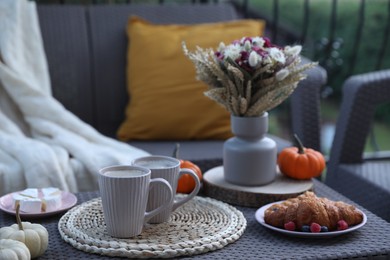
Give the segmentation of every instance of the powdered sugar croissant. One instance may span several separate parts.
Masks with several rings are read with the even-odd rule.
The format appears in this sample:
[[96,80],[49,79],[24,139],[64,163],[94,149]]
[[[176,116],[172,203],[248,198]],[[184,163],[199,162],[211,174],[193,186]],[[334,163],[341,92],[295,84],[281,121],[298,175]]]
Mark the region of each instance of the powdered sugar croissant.
[[264,219],[267,224],[277,227],[283,228],[285,224],[291,221],[295,223],[296,229],[301,230],[303,226],[310,225],[313,223],[317,223],[321,226],[326,226],[330,232],[337,229],[337,224],[340,220],[344,220],[349,226],[357,225],[363,221],[363,214],[352,205],[339,201],[334,201],[324,198],[319,198],[312,192],[305,192],[305,193],[295,198],[289,199],[281,203],[277,203],[270,206],[265,212]]

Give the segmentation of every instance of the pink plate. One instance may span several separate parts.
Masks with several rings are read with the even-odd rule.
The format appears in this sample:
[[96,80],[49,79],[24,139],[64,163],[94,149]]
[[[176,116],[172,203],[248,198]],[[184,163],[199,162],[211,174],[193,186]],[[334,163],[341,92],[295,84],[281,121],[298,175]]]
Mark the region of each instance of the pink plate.
[[[67,210],[76,205],[77,201],[77,197],[73,194],[69,192],[63,191],[61,191],[62,202],[60,207],[54,210],[45,212],[37,213],[27,213],[20,211],[20,216],[23,217],[44,217],[54,215]],[[0,198],[0,209],[5,212],[14,215],[16,214],[15,210],[12,204],[12,193],[9,194],[5,195]],[[17,191],[19,192],[15,192],[15,193],[19,193],[22,191]]]

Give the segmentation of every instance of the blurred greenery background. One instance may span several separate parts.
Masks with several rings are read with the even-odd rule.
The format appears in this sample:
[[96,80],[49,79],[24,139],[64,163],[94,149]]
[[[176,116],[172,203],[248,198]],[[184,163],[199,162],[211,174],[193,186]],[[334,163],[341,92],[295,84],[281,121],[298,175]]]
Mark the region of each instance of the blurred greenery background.
[[[303,45],[303,55],[319,62],[328,71],[328,79],[327,86],[323,89],[321,105],[323,125],[322,132],[323,136],[322,151],[328,154],[333,136],[342,94],[341,90],[344,81],[351,75],[390,68],[390,46],[388,26],[390,11],[390,1],[386,0],[312,0],[308,1],[304,0],[272,0],[270,1],[249,1],[249,9],[257,12],[261,16],[266,18],[270,27],[275,20],[274,14],[277,7],[277,21],[279,25],[287,30],[296,34],[298,39],[305,34],[306,36],[303,42],[297,42]],[[386,104],[377,109],[373,130],[373,135],[367,140],[366,151],[383,150],[390,150],[390,105]],[[291,134],[283,125],[287,116],[284,111],[287,106],[283,106],[270,113],[275,115],[272,119],[271,132],[288,138]],[[308,8],[309,15],[308,20],[304,20],[304,8]],[[335,14],[332,18],[332,10]]]

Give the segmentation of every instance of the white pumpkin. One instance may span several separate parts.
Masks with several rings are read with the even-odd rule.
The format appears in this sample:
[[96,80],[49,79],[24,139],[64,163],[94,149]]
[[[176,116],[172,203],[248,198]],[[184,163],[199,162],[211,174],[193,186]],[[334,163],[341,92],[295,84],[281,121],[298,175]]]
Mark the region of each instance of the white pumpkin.
[[11,239],[19,241],[25,244],[29,250],[32,258],[35,258],[42,255],[46,250],[48,246],[48,233],[47,229],[43,226],[39,224],[33,224],[29,222],[21,222],[19,214],[19,206],[18,204],[16,211],[17,224],[14,224],[8,227],[4,227],[0,228],[0,239]]
[[30,260],[31,258],[30,252],[26,245],[19,241],[14,240],[10,239],[0,239],[0,259],[9,260]]

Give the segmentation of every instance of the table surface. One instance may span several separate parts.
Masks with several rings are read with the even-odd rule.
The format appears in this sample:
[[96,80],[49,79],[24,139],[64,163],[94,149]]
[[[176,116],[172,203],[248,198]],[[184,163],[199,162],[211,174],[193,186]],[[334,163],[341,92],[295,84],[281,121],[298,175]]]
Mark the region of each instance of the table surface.
[[[246,230],[240,239],[233,243],[221,249],[215,251],[189,257],[180,257],[184,259],[190,258],[209,259],[321,259],[335,259],[339,258],[346,259],[350,258],[359,259],[369,258],[390,259],[390,224],[356,204],[355,205],[360,209],[364,211],[368,220],[365,226],[353,232],[336,237],[331,238],[313,239],[290,237],[268,229],[262,226],[256,221],[254,216],[257,208],[235,207],[242,211],[247,221],[247,226]],[[23,219],[23,221],[29,221],[42,224],[49,230],[49,249],[38,259],[115,259],[115,258],[86,253],[74,248],[69,244],[62,240],[57,227],[58,221],[63,214],[41,219]],[[317,195],[326,197],[335,200],[341,200],[353,204],[353,202],[316,180],[314,180],[314,190]],[[0,211],[0,227],[7,226],[15,223],[15,217]],[[83,192],[77,194],[79,204],[99,196],[99,192]]]

